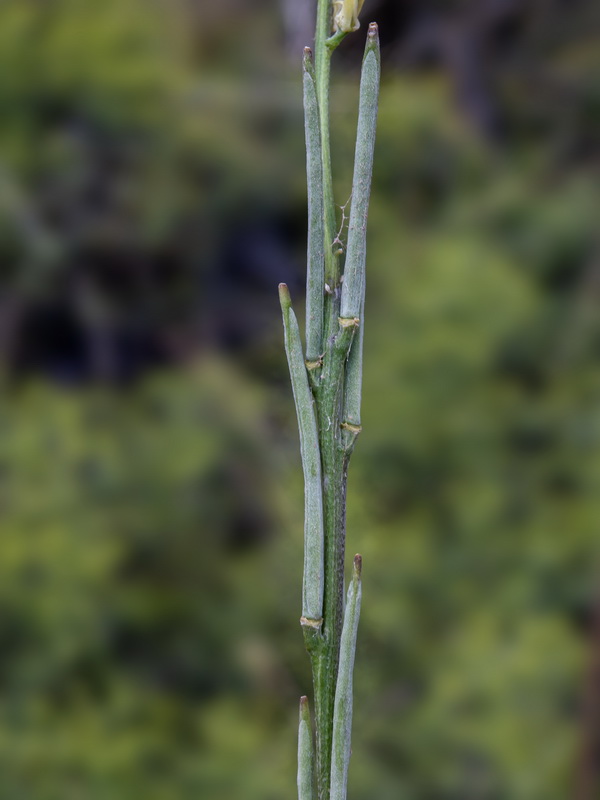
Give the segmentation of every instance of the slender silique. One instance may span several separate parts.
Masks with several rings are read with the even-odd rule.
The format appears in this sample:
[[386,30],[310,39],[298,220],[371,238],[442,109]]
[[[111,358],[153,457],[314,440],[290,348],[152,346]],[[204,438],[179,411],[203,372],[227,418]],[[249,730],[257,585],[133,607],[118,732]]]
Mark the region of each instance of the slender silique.
[[369,26],[362,68],[351,209],[343,275],[340,256],[344,251],[334,233],[336,228],[331,167],[329,125],[329,88],[331,55],[346,35],[358,29],[358,15],[364,0],[318,0],[314,65],[310,49],[304,49],[303,78],[308,190],[308,254],[306,300],[306,352],[302,353],[302,342],[286,285],[279,285],[286,350],[298,420],[305,485],[305,546],[301,625],[312,666],[314,693],[314,736],[306,698],[301,699],[298,750],[298,800],[346,800],[352,715],[352,678],[361,592],[361,556],[355,557],[353,574],[344,610],[344,562],[346,515],[346,487],[348,464],[360,426],[367,217],[373,159],[380,73],[378,31],[374,23]]

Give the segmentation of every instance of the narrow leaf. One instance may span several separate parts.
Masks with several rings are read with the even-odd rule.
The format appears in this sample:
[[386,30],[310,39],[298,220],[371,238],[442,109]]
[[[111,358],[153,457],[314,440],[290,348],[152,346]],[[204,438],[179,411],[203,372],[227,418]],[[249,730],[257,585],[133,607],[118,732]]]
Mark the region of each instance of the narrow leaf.
[[340,647],[340,656],[334,706],[330,796],[330,800],[346,800],[348,770],[351,751],[351,736],[353,693],[353,675],[356,645],[361,599],[361,580],[362,558],[357,554],[354,558],[353,575],[348,591]]
[[346,430],[349,434],[348,441],[353,443],[361,428],[361,407],[364,335],[364,296],[360,311],[360,322],[358,331],[354,338],[347,363],[345,381],[344,405],[343,422]]
[[341,316],[347,318],[359,316],[363,302],[365,281],[366,245],[367,219],[371,184],[378,104],[380,73],[380,59],[378,29],[376,24],[372,23],[369,27],[361,77],[358,120],[351,207],[348,232],[348,240],[341,298]]
[[314,800],[313,761],[314,763],[312,731],[309,706],[307,696],[300,697],[298,744],[298,770],[297,774],[298,800]]
[[302,464],[304,473],[305,497],[304,562],[302,606],[302,616],[310,621],[320,621],[323,613],[324,567],[324,531],[320,451],[313,397],[309,385],[303,354],[300,334],[296,317],[292,307],[289,291],[285,284],[279,284],[279,295],[283,318],[285,347],[289,368],[298,421]]
[[320,122],[314,67],[310,48],[305,48],[303,62],[303,86],[307,164],[308,212],[308,247],[306,299],[306,357],[308,361],[316,361],[323,351],[324,282],[324,242],[323,187]]

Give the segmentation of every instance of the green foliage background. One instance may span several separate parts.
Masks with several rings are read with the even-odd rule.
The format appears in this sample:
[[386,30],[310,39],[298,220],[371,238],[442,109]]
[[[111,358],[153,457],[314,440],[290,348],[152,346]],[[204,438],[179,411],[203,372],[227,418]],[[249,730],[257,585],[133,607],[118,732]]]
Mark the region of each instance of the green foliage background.
[[[0,416],[0,800],[273,799],[294,797],[296,701],[310,686],[298,624],[301,571],[302,479],[275,294],[279,278],[301,286],[305,196],[299,78],[284,60],[276,4],[224,3],[220,9],[176,2],[7,0],[0,8],[0,239],[4,312],[68,297],[91,340],[116,326],[157,331],[168,355],[161,366],[120,387],[99,368],[81,382],[18,366],[18,328],[0,337],[7,377]],[[598,285],[598,49],[582,3],[567,27],[553,6],[551,36],[528,40],[526,76],[541,68],[574,90],[569,109],[542,95],[524,103],[517,73],[499,74],[497,90],[510,125],[501,145],[485,143],[457,110],[445,73],[399,71],[390,57],[382,95],[370,228],[363,434],[353,460],[350,480],[348,549],[364,556],[364,598],[357,660],[354,751],[350,780],[352,800],[563,800],[571,795],[582,738],[580,709],[588,650],[586,632],[597,576],[600,399]],[[254,283],[216,274],[229,244],[271,219],[287,242],[287,260]],[[358,65],[348,49],[334,78],[333,137],[340,204],[349,194]],[[215,333],[214,316],[228,317],[238,344],[229,349]],[[88,201],[89,184],[100,187],[101,202]]]

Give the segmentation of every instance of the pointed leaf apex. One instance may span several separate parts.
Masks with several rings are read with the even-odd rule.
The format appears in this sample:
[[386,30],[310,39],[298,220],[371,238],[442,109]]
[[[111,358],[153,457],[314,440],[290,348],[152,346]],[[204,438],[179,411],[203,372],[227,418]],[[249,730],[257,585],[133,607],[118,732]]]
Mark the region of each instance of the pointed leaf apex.
[[[313,59],[313,53],[310,47],[305,47],[303,54],[303,60],[302,65],[304,74],[310,76],[314,82],[315,78],[315,69]],[[305,102],[306,105],[306,99]]]
[[369,24],[365,50],[365,58],[370,52],[374,52],[379,57],[380,44],[379,39],[379,32],[377,23],[373,22]]
[[307,698],[303,696],[300,700],[300,713],[298,733],[298,769],[297,776],[298,796],[299,800],[314,800],[313,785],[314,778],[313,773],[314,756],[313,751],[313,741],[308,703]]
[[307,696],[303,696],[300,698],[299,711],[300,719],[306,722],[310,725],[310,708],[308,698]]
[[281,307],[284,309],[288,309],[292,307],[291,298],[288,287],[285,283],[280,283],[278,289],[279,287],[279,296]]

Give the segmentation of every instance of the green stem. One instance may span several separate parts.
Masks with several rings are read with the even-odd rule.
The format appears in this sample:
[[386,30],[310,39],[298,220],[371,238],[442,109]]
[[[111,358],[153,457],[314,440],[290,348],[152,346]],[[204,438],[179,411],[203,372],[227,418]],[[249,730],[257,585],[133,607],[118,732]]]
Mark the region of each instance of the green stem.
[[315,698],[315,712],[317,736],[317,786],[319,800],[328,800],[333,732],[333,713],[343,614],[343,599],[346,510],[346,485],[348,458],[342,439],[342,418],[345,366],[356,328],[355,321],[342,320],[337,323],[337,333],[328,340],[323,361],[322,379],[317,408],[323,479],[323,490],[325,573],[322,632],[318,642],[307,643],[312,662]]
[[341,38],[337,38],[335,42],[328,42],[331,26],[331,0],[318,0],[315,46],[315,60],[316,88],[319,107],[321,135],[321,147],[323,167],[323,201],[324,223],[325,265],[325,280],[332,291],[338,286],[340,275],[338,259],[333,250],[333,243],[335,236],[335,210],[331,161],[329,110],[329,94],[331,63],[331,56]]
[[[316,756],[315,777],[318,800],[331,800],[334,788],[336,800],[345,800],[351,717],[351,679],[358,614],[359,566],[355,560],[355,574],[351,588],[352,613],[344,625],[344,567],[347,471],[353,443],[360,429],[360,387],[362,359],[362,335],[351,352],[364,305],[364,239],[376,108],[373,104],[375,70],[376,26],[370,28],[363,74],[362,108],[357,157],[350,265],[350,294],[342,282],[338,249],[332,175],[329,118],[329,90],[332,53],[346,35],[345,29],[332,33],[332,0],[318,0],[314,73],[309,50],[304,51],[304,94],[309,192],[309,261],[307,279],[307,351],[303,360],[300,339],[286,286],[280,286],[286,346],[298,416],[305,481],[305,557],[302,628],[312,665],[315,701]],[[298,784],[300,800],[311,797],[312,773],[308,706],[304,699],[301,705]],[[352,300],[344,304],[345,313],[340,317],[340,305],[344,298]]]
[[347,454],[343,445],[341,431],[345,366],[355,330],[354,326],[339,326],[339,316],[341,275],[337,250],[334,246],[336,221],[331,161],[329,107],[331,55],[344,36],[330,37],[332,29],[332,0],[318,0],[315,45],[315,84],[319,110],[322,170],[325,295],[323,366],[313,387],[317,408],[323,481],[324,543],[324,573],[323,626],[321,632],[304,628],[306,646],[311,656],[315,699],[317,797],[321,800],[329,800],[334,704],[343,611],[343,573],[344,569]]

